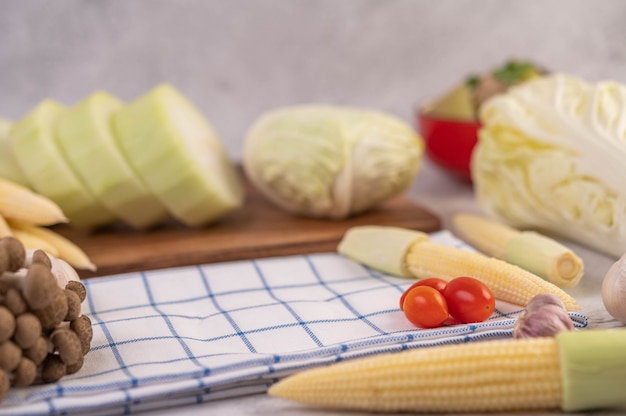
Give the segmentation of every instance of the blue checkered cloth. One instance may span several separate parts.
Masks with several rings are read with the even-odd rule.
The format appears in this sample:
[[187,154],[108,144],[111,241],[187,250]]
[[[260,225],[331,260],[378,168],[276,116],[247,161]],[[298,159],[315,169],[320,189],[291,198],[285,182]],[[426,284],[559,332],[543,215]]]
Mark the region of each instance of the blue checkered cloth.
[[[484,323],[420,330],[407,321],[398,306],[401,293],[411,284],[411,280],[381,274],[334,253],[315,254],[232,262],[125,274],[84,280],[89,295],[83,305],[83,312],[92,318],[94,334],[91,348],[80,371],[55,383],[11,390],[0,407],[1,415],[79,414],[83,415],[122,414],[264,392],[277,379],[301,370],[354,358],[427,346],[510,337],[516,317],[521,311],[518,307],[499,302],[493,317]],[[434,241],[470,249],[446,231],[431,235]],[[587,326],[587,317],[573,312],[571,316],[578,328]]]

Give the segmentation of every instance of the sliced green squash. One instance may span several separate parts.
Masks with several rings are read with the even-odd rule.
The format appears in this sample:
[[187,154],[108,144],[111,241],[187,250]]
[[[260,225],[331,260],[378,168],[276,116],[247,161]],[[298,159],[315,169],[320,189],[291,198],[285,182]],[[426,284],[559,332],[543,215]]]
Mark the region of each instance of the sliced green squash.
[[176,219],[187,226],[202,226],[213,222],[242,205],[244,195],[242,183],[237,171],[225,151],[215,131],[199,110],[171,85],[162,84],[120,109],[113,117],[114,130],[118,145],[132,168],[138,176]]
[[120,150],[113,135],[111,122],[113,114],[123,108],[123,102],[106,92],[96,91],[65,113],[59,121],[56,132],[59,145],[68,163],[83,183],[98,200],[120,219],[134,228],[142,229],[161,223],[168,215],[167,210],[150,192],[137,176]]
[[6,119],[0,118],[0,177],[24,186],[28,186],[28,181],[21,171],[21,169],[17,163],[12,152],[9,140],[9,136],[13,123]]
[[10,133],[10,146],[16,161],[32,189],[56,202],[68,218],[71,225],[78,228],[89,229],[111,222],[115,219],[114,215],[100,203],[86,188],[69,166],[64,156],[58,147],[55,138],[55,129],[57,121],[67,110],[62,104],[49,99],[41,102],[27,115],[14,125]]

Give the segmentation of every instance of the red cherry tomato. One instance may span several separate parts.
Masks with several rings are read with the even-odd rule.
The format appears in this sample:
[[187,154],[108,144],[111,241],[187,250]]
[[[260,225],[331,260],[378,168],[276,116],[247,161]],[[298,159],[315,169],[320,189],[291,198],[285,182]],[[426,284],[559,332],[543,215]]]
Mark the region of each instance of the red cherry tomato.
[[458,277],[449,281],[444,291],[444,296],[447,303],[450,315],[462,323],[471,323],[482,322],[491,316],[495,308],[495,299],[491,290],[483,282],[471,277]]
[[426,286],[434,288],[438,291],[443,295],[443,292],[448,282],[439,278],[431,277],[433,278],[429,278],[421,279],[412,284],[409,288],[407,288],[401,296],[400,301],[400,309],[404,310],[404,301],[407,293],[412,289],[416,287],[422,286]]
[[405,298],[403,311],[408,320],[415,325],[424,328],[432,328],[440,326],[449,316],[448,307],[445,299],[441,293],[432,287],[426,286],[418,286],[408,291]]

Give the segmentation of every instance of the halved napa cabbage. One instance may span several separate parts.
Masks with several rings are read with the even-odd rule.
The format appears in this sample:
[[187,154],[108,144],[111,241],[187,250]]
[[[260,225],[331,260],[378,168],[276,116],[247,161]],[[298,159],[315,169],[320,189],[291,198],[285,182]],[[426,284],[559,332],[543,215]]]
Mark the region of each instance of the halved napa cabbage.
[[481,108],[480,116],[483,126],[479,134],[479,141],[473,153],[471,168],[477,201],[485,212],[519,228],[536,229],[572,240],[613,256],[621,256],[626,250],[626,86],[616,82],[608,81],[591,84],[577,78],[562,74],[554,74],[529,81],[489,100]]

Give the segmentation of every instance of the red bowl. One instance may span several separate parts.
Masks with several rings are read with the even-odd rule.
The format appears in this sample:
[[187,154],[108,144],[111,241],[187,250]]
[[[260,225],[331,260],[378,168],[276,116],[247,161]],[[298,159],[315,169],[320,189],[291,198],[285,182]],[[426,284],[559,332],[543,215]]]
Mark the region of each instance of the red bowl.
[[470,162],[473,149],[477,142],[478,134],[481,124],[477,121],[467,121],[448,119],[443,119],[420,110],[417,114],[418,129],[425,142],[425,153],[431,160],[444,169],[465,180],[471,180]]

